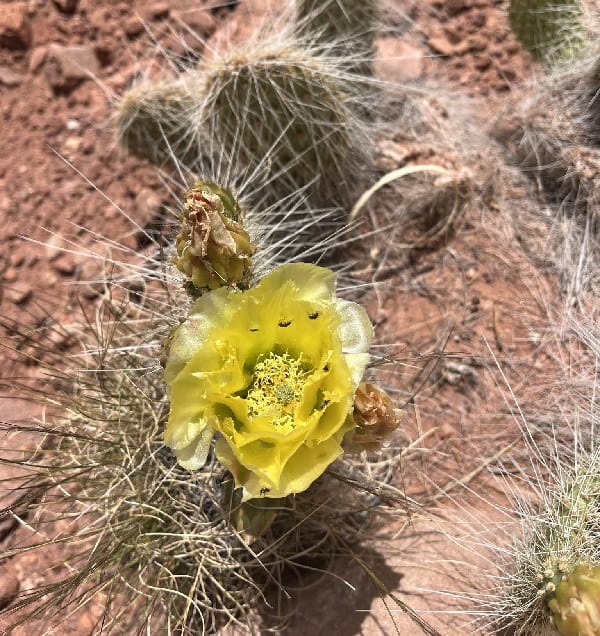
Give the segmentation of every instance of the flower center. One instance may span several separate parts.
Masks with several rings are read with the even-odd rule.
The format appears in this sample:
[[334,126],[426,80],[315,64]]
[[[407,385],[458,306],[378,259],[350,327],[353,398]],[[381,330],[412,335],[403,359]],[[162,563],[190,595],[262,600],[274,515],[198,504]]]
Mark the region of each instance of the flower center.
[[273,424],[278,427],[285,426],[291,429],[295,428],[294,413],[296,406],[301,398],[304,382],[311,372],[303,368],[301,361],[285,353],[280,355],[272,352],[267,357],[259,361],[255,366],[252,381],[246,399],[248,406],[248,416],[254,417],[267,415],[272,417]]

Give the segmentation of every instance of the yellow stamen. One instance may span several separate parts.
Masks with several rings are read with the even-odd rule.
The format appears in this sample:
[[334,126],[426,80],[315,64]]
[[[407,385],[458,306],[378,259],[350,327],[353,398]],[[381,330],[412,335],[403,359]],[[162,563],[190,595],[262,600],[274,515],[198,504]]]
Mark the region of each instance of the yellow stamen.
[[303,368],[301,361],[285,353],[281,355],[271,352],[269,356],[260,361],[255,365],[252,383],[246,398],[248,405],[248,416],[253,417],[271,415],[274,426],[294,429],[295,425],[293,413],[298,403],[301,399],[301,393],[306,378],[310,375],[311,371]]

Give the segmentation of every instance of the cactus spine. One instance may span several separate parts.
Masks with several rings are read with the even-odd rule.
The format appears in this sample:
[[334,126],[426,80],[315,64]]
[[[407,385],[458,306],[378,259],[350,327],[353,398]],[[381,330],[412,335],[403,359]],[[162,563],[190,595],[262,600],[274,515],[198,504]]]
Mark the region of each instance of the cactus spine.
[[510,0],[508,12],[511,27],[516,36],[539,61],[548,64],[574,56],[581,51],[585,41],[584,30],[583,9],[580,0]]
[[200,144],[193,127],[189,124],[193,119],[192,115],[197,103],[190,86],[186,82],[175,80],[164,80],[153,84],[148,82],[142,83],[127,92],[117,105],[115,124],[118,140],[128,152],[159,166],[169,163],[182,164],[190,167],[197,161]]
[[377,21],[377,8],[375,0],[307,0],[297,0],[297,14],[300,33],[311,36],[326,45],[333,45],[337,53],[352,60],[352,71],[366,75],[371,74],[371,65],[375,54],[374,37]]

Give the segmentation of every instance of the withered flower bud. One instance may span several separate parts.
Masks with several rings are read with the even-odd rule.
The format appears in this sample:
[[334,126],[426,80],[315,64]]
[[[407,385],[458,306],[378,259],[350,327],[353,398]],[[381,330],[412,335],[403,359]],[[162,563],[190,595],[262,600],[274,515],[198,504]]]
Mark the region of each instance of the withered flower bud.
[[372,384],[367,382],[361,382],[355,392],[353,418],[356,426],[349,436],[350,450],[367,450],[374,451],[379,449],[385,438],[399,426],[401,419],[400,411],[395,409],[390,398],[386,392]]
[[213,183],[205,181],[197,181],[187,194],[182,214],[182,224],[181,231],[176,239],[177,257],[173,260],[179,270],[186,275],[197,289],[215,289],[225,285],[230,286],[242,283],[247,276],[251,265],[251,258],[255,251],[248,234],[241,223],[241,213],[239,207],[231,193]]

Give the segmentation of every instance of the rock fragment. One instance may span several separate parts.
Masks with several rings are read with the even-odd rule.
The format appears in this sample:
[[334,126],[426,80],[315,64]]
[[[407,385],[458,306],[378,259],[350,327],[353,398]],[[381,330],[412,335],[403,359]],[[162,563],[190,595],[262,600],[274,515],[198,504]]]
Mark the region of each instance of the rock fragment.
[[160,1],[152,2],[141,7],[140,8],[140,13],[143,20],[147,22],[167,18],[170,12],[170,3],[166,1],[158,0]]
[[16,288],[12,287],[6,290],[6,298],[13,303],[20,306],[26,304],[30,299],[33,295],[33,290],[32,286],[27,283],[20,283],[20,286]]
[[93,77],[100,70],[100,64],[93,47],[87,46],[64,46],[53,44],[48,47],[45,68],[46,78],[55,93],[61,93],[68,94],[82,82]]
[[134,38],[139,35],[144,31],[144,25],[142,21],[136,16],[131,16],[124,24],[124,30],[126,34],[129,38]]
[[46,46],[39,46],[34,48],[31,52],[29,59],[29,72],[35,73],[41,68],[45,61],[48,50]]
[[12,87],[16,86],[22,83],[23,79],[22,75],[16,72],[9,67],[4,65],[0,65],[0,84],[5,86]]
[[31,26],[27,14],[26,6],[24,2],[9,2],[3,3],[0,12],[0,47],[6,48],[11,50],[26,49],[31,45]]
[[66,14],[70,14],[74,13],[77,8],[79,0],[53,0],[54,5],[56,6],[59,11]]

